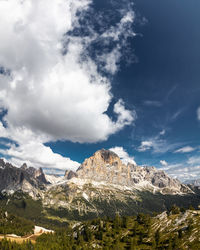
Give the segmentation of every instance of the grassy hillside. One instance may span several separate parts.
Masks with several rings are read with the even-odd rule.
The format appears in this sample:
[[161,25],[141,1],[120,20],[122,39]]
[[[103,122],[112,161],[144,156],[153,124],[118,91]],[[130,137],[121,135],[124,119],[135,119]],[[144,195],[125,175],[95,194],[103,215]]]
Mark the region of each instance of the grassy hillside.
[[54,228],[52,229],[59,227],[66,226],[69,224],[66,222],[62,222],[59,218],[55,220],[49,218],[45,212],[44,208],[43,208],[41,200],[34,200],[28,195],[21,192],[17,192],[13,195],[9,196],[1,196],[0,201],[0,208],[10,213],[23,218],[30,220],[36,225],[40,225],[49,228]]
[[17,216],[9,213],[6,211],[0,210],[0,234],[15,234],[21,236],[22,236],[33,233],[34,223],[31,221]]
[[[200,202],[200,194],[174,195],[163,195],[159,193],[155,194],[148,192],[139,192],[133,197],[128,194],[119,193],[117,198],[114,196],[108,199],[103,196],[96,200],[96,197],[92,198],[88,201],[82,197],[82,194],[71,202],[65,199],[65,203],[70,205],[65,207],[46,205],[44,206],[41,200],[34,200],[29,196],[21,192],[17,192],[10,196],[0,196],[0,208],[2,208],[8,212],[32,221],[36,224],[46,227],[52,227],[50,228],[65,226],[74,221],[85,221],[105,216],[114,217],[116,213],[120,214],[122,216],[129,216],[136,215],[139,213],[152,214],[155,212],[159,213],[166,210],[168,211],[174,205],[180,206],[188,208],[192,205],[193,207],[197,209]],[[65,195],[61,191],[60,195]],[[49,205],[51,200],[49,200]]]

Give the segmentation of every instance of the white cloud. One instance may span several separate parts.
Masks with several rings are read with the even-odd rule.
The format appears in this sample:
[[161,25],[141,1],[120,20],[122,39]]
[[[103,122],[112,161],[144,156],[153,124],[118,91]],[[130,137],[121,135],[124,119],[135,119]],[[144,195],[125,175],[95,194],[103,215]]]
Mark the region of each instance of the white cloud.
[[54,168],[63,170],[70,169],[75,171],[79,166],[80,164],[77,162],[73,161],[66,157],[64,157],[60,155],[53,152],[50,147],[45,146],[41,143],[40,142],[36,142],[30,141],[32,142],[23,145],[17,146],[13,144],[10,148],[5,150],[1,150],[0,152],[11,157],[8,161],[19,167],[25,162],[30,166],[46,168]]
[[200,174],[200,165],[190,166],[186,164],[178,163],[176,164],[168,165],[168,169],[165,169],[165,170],[168,174],[174,178],[177,178],[182,181],[191,180],[199,178]]
[[159,133],[161,136],[166,134],[166,130],[164,129]]
[[200,106],[197,110],[197,119],[200,120]]
[[131,25],[134,21],[135,15],[133,11],[129,10],[121,19],[119,23],[115,26],[112,26],[106,31],[101,35],[101,38],[111,39],[116,42],[116,41],[120,41],[120,44],[119,44],[111,51],[107,53],[103,53],[102,55],[98,57],[98,60],[104,64],[104,70],[105,70],[111,74],[115,74],[120,66],[118,64],[122,56],[121,52],[121,48],[125,45],[126,47],[126,41],[128,37],[136,35],[130,27]]
[[153,149],[153,142],[151,141],[142,141],[141,144],[138,149],[139,152],[143,152],[151,149],[152,147]]
[[147,140],[142,141],[140,145],[137,150],[140,152],[144,152],[150,150],[152,150],[153,153],[165,153],[171,151],[172,151],[179,146],[180,146],[180,143],[168,143],[168,141],[163,139],[160,139],[160,136],[163,134],[159,134],[158,136],[147,138]]
[[160,160],[160,164],[165,167],[169,165],[168,164],[165,160]]
[[110,148],[109,150],[117,154],[120,158],[124,164],[126,164],[130,163],[136,165],[137,165],[135,161],[133,156],[129,156],[129,155],[125,150],[123,147],[112,147],[114,148]]
[[[0,30],[1,34],[0,53],[0,66],[6,69],[11,74],[0,74],[0,108],[8,111],[4,118],[7,128],[0,123],[1,136],[10,138],[18,143],[19,147],[12,148],[6,153],[19,161],[24,159],[38,165],[33,159],[30,147],[40,148],[42,152],[54,162],[54,167],[63,168],[64,161],[66,168],[72,166],[68,158],[60,158],[43,144],[48,141],[65,140],[82,143],[87,142],[91,143],[105,140],[112,134],[117,132],[133,122],[136,117],[135,112],[127,110],[123,101],[119,100],[114,106],[113,112],[118,115],[115,122],[105,113],[108,109],[112,99],[110,79],[99,73],[97,62],[91,59],[86,49],[94,39],[113,39],[116,43],[116,48],[109,54],[102,53],[101,61],[104,60],[105,68],[110,74],[114,74],[118,68],[117,64],[121,57],[121,49],[125,44],[128,37],[135,35],[130,28],[134,20],[134,14],[131,10],[124,14],[120,21],[102,34],[93,33],[87,37],[72,36],[67,33],[80,26],[79,19],[84,11],[89,11],[92,1],[86,0],[66,0],[50,1],[29,0],[23,1],[17,0],[15,1],[0,1]],[[34,157],[40,159],[40,164],[48,165],[43,158],[34,154]]]
[[175,152],[174,150],[174,153],[187,153],[191,152],[195,150],[196,149],[190,146],[186,146],[184,147],[183,147],[179,149],[178,148]]
[[9,139],[17,142],[17,146],[15,142],[10,142],[5,145],[10,148],[6,149],[0,149],[0,153],[5,156],[9,156],[9,162],[19,167],[25,162],[30,166],[46,168],[50,168],[63,170],[70,169],[75,171],[80,164],[79,163],[68,158],[53,152],[51,148],[43,144],[42,141],[43,138],[32,133],[32,131],[24,128],[20,129],[10,128],[6,129],[0,124],[0,133],[1,137],[5,137]]
[[193,156],[189,158],[187,162],[188,164],[193,165],[200,165],[200,156]]

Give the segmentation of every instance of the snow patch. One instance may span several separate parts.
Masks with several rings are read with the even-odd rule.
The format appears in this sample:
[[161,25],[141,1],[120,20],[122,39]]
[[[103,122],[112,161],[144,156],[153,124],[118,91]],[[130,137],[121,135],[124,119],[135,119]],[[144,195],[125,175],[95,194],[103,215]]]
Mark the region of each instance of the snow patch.
[[52,184],[55,184],[60,182],[65,178],[63,176],[49,175],[45,174],[45,177],[48,182]]
[[83,197],[83,198],[87,200],[89,203],[89,198],[87,194],[86,194],[84,191],[82,195]]
[[14,234],[8,234],[5,236],[10,237],[16,238],[20,238],[22,237]]
[[34,234],[50,233],[54,233],[54,231],[53,230],[49,230],[39,226],[35,226],[34,230]]
[[89,179],[82,179],[75,177],[69,180],[68,181],[69,185],[71,183],[76,184],[80,188],[87,184],[91,184],[93,186],[101,188],[108,187],[110,188],[111,187],[125,191],[126,190],[132,191],[132,188],[128,187],[129,186],[124,186],[110,183],[102,181],[96,182],[98,181],[93,181]]

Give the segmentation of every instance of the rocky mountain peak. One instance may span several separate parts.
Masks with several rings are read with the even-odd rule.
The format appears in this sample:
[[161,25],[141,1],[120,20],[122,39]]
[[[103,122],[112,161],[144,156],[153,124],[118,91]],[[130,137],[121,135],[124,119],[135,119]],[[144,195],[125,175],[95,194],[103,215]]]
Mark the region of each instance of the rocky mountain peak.
[[48,183],[43,172],[42,168],[37,169],[33,167],[30,167],[26,169],[26,172],[28,172],[30,176],[31,176],[36,179],[45,184],[49,184]]
[[94,159],[101,161],[105,163],[112,164],[114,162],[121,162],[121,161],[118,155],[113,152],[109,150],[101,149],[94,153],[93,158]]
[[64,174],[65,179],[69,179],[68,180],[74,177],[77,177],[77,175],[74,171],[70,170],[66,170],[65,175]]
[[81,165],[77,171],[78,172],[82,169],[91,169],[95,168],[99,169],[103,168],[107,166],[118,166],[123,164],[118,156],[118,155],[113,152],[109,150],[101,149],[94,153],[94,155],[85,160],[82,165]]
[[[156,169],[155,167],[150,167],[146,166],[144,167],[138,166],[128,163],[127,165],[123,164],[118,155],[111,151],[102,149],[94,153],[94,155],[89,158],[85,160],[76,172],[77,178],[98,182],[103,182],[109,184],[124,186],[132,188],[144,188],[148,190],[161,190],[168,193],[185,192],[190,192],[191,190],[187,187],[179,182],[178,180],[174,179],[167,175],[164,171]],[[71,179],[76,176],[71,175]],[[69,173],[67,173],[67,174],[69,178]]]
[[27,192],[33,197],[39,193],[41,189],[44,189],[44,185],[48,183],[42,170],[43,169],[36,169],[32,167],[26,167],[28,166],[24,163],[20,168],[16,167],[9,163],[5,163],[2,159],[0,162],[0,192],[11,193],[20,190]]
[[3,159],[0,159],[0,167],[3,168],[5,167],[5,163]]
[[22,168],[20,169],[27,170],[28,167],[26,163],[22,163],[24,164],[20,167]]

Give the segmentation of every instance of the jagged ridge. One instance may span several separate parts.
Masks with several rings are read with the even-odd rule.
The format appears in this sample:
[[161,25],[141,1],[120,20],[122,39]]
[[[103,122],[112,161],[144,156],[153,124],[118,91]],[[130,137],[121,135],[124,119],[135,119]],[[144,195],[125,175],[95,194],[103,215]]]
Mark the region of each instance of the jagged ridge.
[[145,188],[150,190],[154,189],[154,191],[161,191],[165,193],[187,193],[192,191],[187,186],[183,184],[179,181],[170,177],[162,170],[158,170],[154,167],[144,167],[136,166],[132,164],[125,165],[116,154],[108,150],[103,149],[98,151],[92,156],[84,161],[82,165],[78,169],[75,173],[66,171],[66,175],[67,179],[76,178],[88,180],[92,182],[94,181],[99,182],[104,182],[108,184],[112,184],[130,187],[133,188]]

